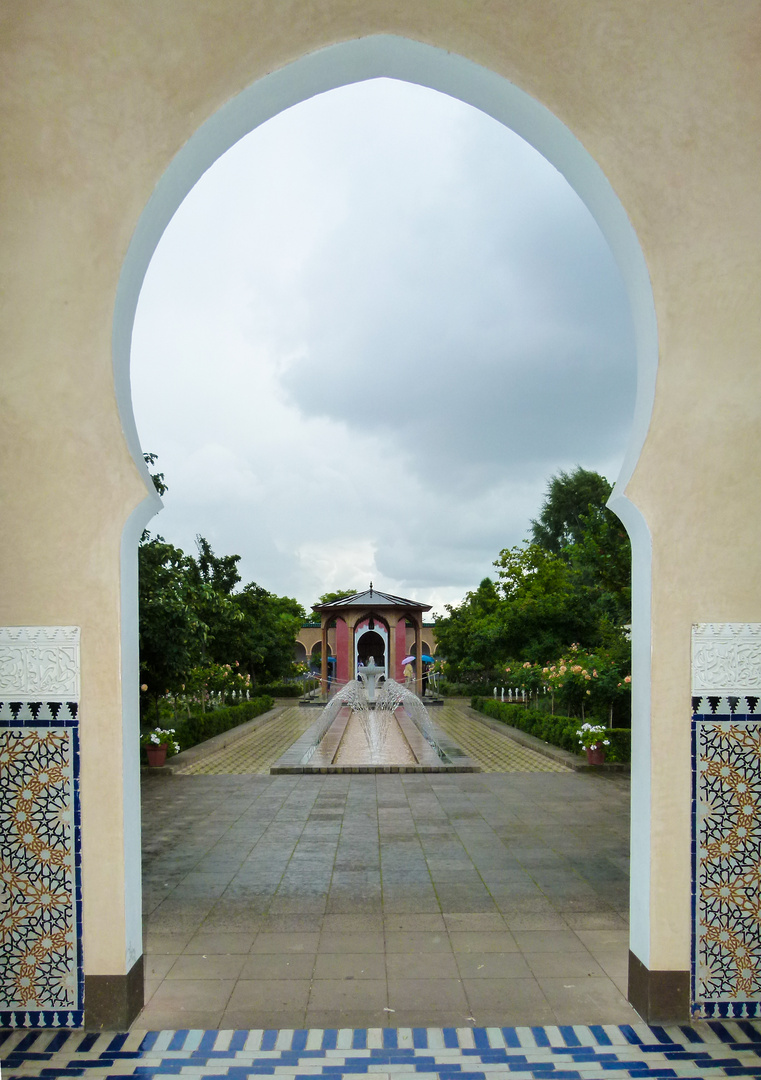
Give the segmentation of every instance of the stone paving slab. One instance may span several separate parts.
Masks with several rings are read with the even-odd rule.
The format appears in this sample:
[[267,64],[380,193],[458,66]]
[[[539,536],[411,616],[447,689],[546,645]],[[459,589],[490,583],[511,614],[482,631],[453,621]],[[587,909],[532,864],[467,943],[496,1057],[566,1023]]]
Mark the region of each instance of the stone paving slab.
[[144,786],[144,888],[146,923],[146,1008],[137,1023],[140,1028],[317,1028],[382,1027],[390,1022],[411,1027],[637,1021],[626,999],[629,781],[566,773],[315,775],[201,775],[148,779]]
[[539,1077],[560,1080],[597,1080],[601,1077],[679,1077],[690,1080],[718,1077],[761,1075],[761,1025],[747,1021],[672,1027],[647,1026],[643,1024],[473,1027],[434,1026],[314,1029],[171,1030],[95,1033],[17,1030],[0,1034],[0,1044],[6,1080],[24,1077],[86,1076],[95,1080],[115,1080],[135,1076],[155,1078],[189,1076],[204,1080],[280,1075],[296,1078],[406,1078],[410,1076],[470,1080],[502,1080]]

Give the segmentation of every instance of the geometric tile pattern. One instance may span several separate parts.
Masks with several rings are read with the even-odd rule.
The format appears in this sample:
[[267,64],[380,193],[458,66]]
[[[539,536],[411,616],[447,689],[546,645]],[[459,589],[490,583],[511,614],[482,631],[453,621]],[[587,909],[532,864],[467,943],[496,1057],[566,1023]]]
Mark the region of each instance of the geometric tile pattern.
[[761,707],[761,623],[704,623],[692,625],[692,924],[691,1001],[693,1017],[761,1016]]
[[[174,758],[169,763],[173,773],[182,775],[255,774],[269,774],[271,765],[303,734],[313,721],[307,714],[310,710],[296,706],[285,710],[274,719],[224,747],[184,764],[174,765]],[[458,742],[483,772],[569,772],[566,766],[517,743],[501,732],[473,722],[462,710],[448,703],[436,712],[436,722],[448,736]]]
[[4,901],[0,924],[0,949],[4,958],[0,974],[0,1022],[5,1026],[38,1026],[81,1027],[83,1022],[83,988],[81,938],[82,912],[80,847],[78,711],[76,702],[17,702],[0,702],[0,785],[4,794],[0,806],[0,833],[3,837],[0,865]]
[[27,1032],[17,1030],[0,1035],[5,1078],[85,1076],[92,1080],[119,1080],[134,1076],[156,1078],[186,1076],[199,1080],[242,1080],[249,1077],[280,1075],[299,1080],[347,1080],[351,1077],[440,1078],[463,1080],[546,1078],[550,1080],[584,1080],[595,1077],[678,1077],[689,1080],[717,1077],[761,1075],[761,1026],[745,1021],[662,1027],[641,1024],[510,1028],[372,1028],[368,1029],[213,1031],[191,1030],[119,1033]]
[[567,766],[511,739],[508,735],[479,722],[475,723],[469,714],[448,704],[437,711],[436,720],[440,727],[465,750],[484,772],[548,772],[567,773],[571,771]]
[[693,911],[692,1010],[695,1017],[742,1017],[761,1016],[761,717],[755,715],[706,713],[693,716]]
[[210,752],[187,764],[175,765],[173,758],[169,761],[173,773],[186,775],[199,774],[269,774],[270,767],[314,722],[314,714],[311,709],[296,706],[283,710],[275,718],[215,751]]
[[692,710],[693,714],[733,715],[737,714],[756,715],[761,717],[761,697],[751,694],[737,695],[721,695],[717,694],[703,695],[695,694],[692,699]]

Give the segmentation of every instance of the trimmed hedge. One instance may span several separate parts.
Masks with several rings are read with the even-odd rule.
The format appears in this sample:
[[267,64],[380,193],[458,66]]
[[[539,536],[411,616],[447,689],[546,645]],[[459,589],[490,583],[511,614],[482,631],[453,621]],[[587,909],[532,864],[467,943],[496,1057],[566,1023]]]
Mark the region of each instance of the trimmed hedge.
[[296,698],[301,696],[304,692],[303,683],[281,683],[264,685],[255,687],[257,695],[268,695],[274,698]]
[[[581,750],[576,732],[582,724],[581,720],[564,716],[555,716],[519,705],[502,703],[491,698],[476,697],[471,698],[471,707],[493,718],[566,750],[578,754]],[[606,758],[611,761],[629,763],[631,758],[631,728],[607,728],[604,737],[610,740],[610,746],[606,748]]]
[[270,695],[262,695],[235,706],[223,707],[192,715],[171,725],[175,727],[175,740],[179,743],[181,750],[187,749],[233,728],[270,710],[275,703]]
[[320,683],[320,678],[309,678],[299,682],[281,683],[262,685],[256,687],[256,692],[258,696],[265,694],[275,698],[297,698],[302,696],[309,691],[313,689],[319,689]]

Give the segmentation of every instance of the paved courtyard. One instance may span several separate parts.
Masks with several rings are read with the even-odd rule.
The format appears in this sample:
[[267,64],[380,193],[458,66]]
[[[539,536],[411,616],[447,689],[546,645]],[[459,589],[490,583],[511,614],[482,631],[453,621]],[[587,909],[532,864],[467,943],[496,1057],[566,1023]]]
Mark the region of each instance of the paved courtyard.
[[146,1006],[135,1029],[306,1029],[634,1023],[639,1019],[626,1001],[629,789],[626,777],[545,770],[551,762],[513,743],[500,751],[524,771],[472,774],[280,775],[245,772],[149,777],[144,782],[144,879],[147,967]]
[[[189,759],[172,770],[182,775],[269,774],[270,768],[278,759],[307,729],[317,717],[319,711],[294,705],[277,712],[273,719],[247,733],[242,737],[196,759],[191,755],[182,755]],[[431,714],[436,723],[486,772],[513,772],[528,771],[567,772],[565,765],[536,753],[473,719],[465,705],[448,701],[444,706],[432,709]]]

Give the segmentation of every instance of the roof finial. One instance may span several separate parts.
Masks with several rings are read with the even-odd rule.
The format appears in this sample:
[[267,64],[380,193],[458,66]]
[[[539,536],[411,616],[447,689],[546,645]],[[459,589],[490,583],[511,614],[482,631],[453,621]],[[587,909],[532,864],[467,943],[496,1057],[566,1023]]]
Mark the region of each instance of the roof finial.
[[371,597],[373,593],[373,584],[371,580],[370,583],[370,588],[369,590],[370,592]]

